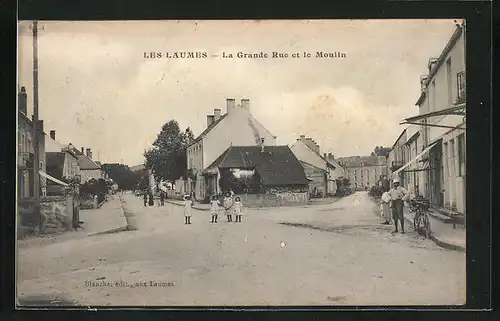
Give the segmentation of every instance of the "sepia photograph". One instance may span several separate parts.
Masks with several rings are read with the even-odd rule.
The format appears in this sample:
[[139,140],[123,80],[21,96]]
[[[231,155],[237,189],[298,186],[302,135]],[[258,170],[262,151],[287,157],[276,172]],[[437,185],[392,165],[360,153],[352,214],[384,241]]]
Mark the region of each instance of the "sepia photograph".
[[16,308],[57,307],[165,307],[420,306],[463,306],[466,302],[466,20],[457,19],[377,19],[368,20],[178,20],[132,21],[18,21],[17,133]]

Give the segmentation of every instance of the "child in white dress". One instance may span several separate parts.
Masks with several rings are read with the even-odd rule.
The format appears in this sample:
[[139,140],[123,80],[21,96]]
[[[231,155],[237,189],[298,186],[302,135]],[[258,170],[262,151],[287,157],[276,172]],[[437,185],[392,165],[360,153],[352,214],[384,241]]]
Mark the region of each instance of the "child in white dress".
[[381,214],[384,221],[382,224],[387,225],[389,225],[391,220],[391,207],[390,209],[391,198],[388,192],[384,192],[381,198]]
[[232,214],[233,198],[232,198],[230,193],[228,192],[225,197],[223,201],[223,204],[226,216],[227,216],[227,222],[232,222]]
[[243,211],[243,205],[241,201],[240,197],[236,197],[235,200],[233,207],[233,212],[235,215],[235,222],[241,222],[241,219]]
[[219,212],[219,200],[217,196],[215,194],[213,197],[212,195],[211,206],[211,213],[212,217],[211,219],[211,223],[217,223],[218,216]]
[[192,201],[189,195],[185,195],[184,198],[184,208],[185,224],[191,224],[191,213]]

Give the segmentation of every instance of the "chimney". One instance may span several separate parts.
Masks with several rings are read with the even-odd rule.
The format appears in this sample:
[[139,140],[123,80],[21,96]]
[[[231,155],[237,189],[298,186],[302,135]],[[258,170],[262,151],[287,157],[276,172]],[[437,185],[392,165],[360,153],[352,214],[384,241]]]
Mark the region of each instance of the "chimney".
[[264,147],[265,139],[263,138],[262,137],[260,143],[261,149],[261,153],[264,153]]
[[246,110],[248,111],[249,109],[250,100],[248,99],[241,99],[241,107]]
[[301,141],[305,143],[306,142],[306,138],[305,135],[300,135],[300,141]]
[[324,152],[323,156],[326,160],[327,157],[327,154],[325,153]]
[[18,103],[19,111],[20,111],[26,115],[27,115],[27,95],[25,87],[23,86],[18,94]]
[[84,147],[81,147],[81,154],[84,155]]
[[424,91],[426,88],[426,82],[428,78],[428,76],[427,75],[423,75],[420,77],[421,91]]
[[430,58],[428,64],[428,68],[429,72],[431,71],[436,64],[438,60],[437,58]]
[[56,139],[55,136],[56,133],[55,130],[50,130],[50,136],[52,140],[55,140]]
[[235,108],[235,99],[229,98],[227,99],[226,100],[227,113],[229,114],[231,111],[231,110]]
[[88,156],[91,160],[92,158],[92,153],[90,148],[87,148],[86,151],[87,158]]
[[214,122],[214,117],[216,116],[212,115],[207,115],[207,127],[211,126]]
[[220,119],[221,115],[221,109],[214,109],[214,121],[218,121]]

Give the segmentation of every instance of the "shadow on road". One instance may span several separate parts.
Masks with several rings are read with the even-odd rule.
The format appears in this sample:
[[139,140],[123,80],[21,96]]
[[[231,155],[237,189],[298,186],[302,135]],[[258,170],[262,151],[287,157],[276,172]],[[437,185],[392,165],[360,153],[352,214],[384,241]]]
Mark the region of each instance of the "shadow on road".
[[386,231],[388,227],[382,226],[377,226],[372,224],[370,225],[359,225],[361,224],[353,225],[342,225],[333,227],[323,226],[318,226],[310,224],[300,223],[281,222],[279,224],[287,226],[306,228],[323,231],[328,232],[332,232],[341,233],[345,231],[354,229],[371,230],[375,230]]

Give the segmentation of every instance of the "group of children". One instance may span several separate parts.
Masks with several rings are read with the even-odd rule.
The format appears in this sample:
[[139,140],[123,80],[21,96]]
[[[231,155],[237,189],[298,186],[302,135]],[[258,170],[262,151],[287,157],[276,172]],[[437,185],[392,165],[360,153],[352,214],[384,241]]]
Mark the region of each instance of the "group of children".
[[[210,213],[211,211],[211,223],[217,223],[218,217],[222,211],[223,211],[227,218],[227,222],[233,222],[233,214],[235,217],[235,222],[241,222],[242,217],[244,212],[242,203],[240,197],[235,197],[233,192],[227,192],[221,201],[217,195],[212,196],[210,204],[211,204]],[[193,205],[193,201],[190,195],[184,195],[184,201],[185,209],[184,207],[185,224],[191,224],[191,209]]]

